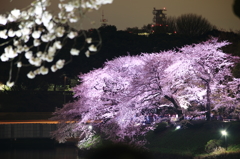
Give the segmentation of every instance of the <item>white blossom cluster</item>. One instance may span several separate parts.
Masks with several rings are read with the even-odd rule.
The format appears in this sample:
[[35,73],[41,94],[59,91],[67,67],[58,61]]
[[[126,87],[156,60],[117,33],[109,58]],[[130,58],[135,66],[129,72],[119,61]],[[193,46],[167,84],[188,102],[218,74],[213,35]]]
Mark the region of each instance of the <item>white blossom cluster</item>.
[[[6,29],[0,30],[0,39],[6,39],[7,42],[0,45],[5,47],[3,52],[0,57],[1,61],[4,62],[11,61],[15,59],[20,56],[24,56],[28,60],[28,64],[37,67],[37,69],[30,71],[27,75],[28,78],[33,79],[38,74],[44,75],[48,74],[50,68],[53,73],[59,69],[63,68],[66,61],[65,59],[56,60],[56,53],[61,50],[63,46],[64,40],[69,39],[73,39],[79,36],[79,32],[74,29],[67,27],[69,24],[78,22],[83,14],[92,9],[98,9],[102,5],[112,3],[113,0],[70,0],[66,1],[64,0],[60,0],[58,7],[60,10],[56,16],[46,9],[51,5],[50,0],[35,0],[31,5],[26,8],[22,10],[18,9],[14,9],[9,13],[4,15],[0,15],[0,25],[5,25],[9,23],[14,22],[18,24],[18,29]],[[91,38],[87,38],[85,34],[86,44],[90,45],[85,53],[86,56],[89,57],[91,52],[96,52],[98,47],[94,45]],[[79,56],[80,50],[74,45],[70,51],[70,56]],[[22,61],[18,60],[16,63],[18,68],[20,68],[27,65],[22,63]],[[9,87],[13,86],[14,84],[11,80],[11,75],[9,75],[9,79],[7,83]],[[54,63],[49,69],[44,65],[47,63]],[[46,46],[43,51],[38,48],[43,45]],[[33,39],[33,43],[29,47],[30,39]],[[41,51],[34,51],[34,48],[37,48]]]

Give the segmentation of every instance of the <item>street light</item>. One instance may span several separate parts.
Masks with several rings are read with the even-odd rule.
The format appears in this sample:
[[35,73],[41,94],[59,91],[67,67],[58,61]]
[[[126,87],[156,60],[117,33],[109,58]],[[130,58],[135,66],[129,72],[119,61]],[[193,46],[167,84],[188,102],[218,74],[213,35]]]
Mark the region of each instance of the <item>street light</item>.
[[226,149],[227,151],[227,137],[226,139],[227,135],[227,131],[226,130],[222,130],[221,133],[224,137],[225,138],[225,142],[224,140]]
[[178,127],[177,125],[175,130],[177,130],[181,128],[182,127],[178,125]]

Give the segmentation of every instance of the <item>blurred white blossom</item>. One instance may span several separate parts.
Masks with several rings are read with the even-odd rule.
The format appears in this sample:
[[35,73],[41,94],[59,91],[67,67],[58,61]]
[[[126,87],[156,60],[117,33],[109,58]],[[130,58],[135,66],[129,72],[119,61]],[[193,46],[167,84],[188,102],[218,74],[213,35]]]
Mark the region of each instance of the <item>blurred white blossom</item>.
[[41,58],[37,57],[32,57],[29,59],[29,63],[33,65],[34,66],[41,66],[42,61]]
[[55,40],[54,45],[56,49],[61,49],[62,47],[62,45],[60,41],[56,41]]
[[74,48],[73,47],[70,51],[71,55],[76,56],[78,56],[80,52],[80,51]]
[[31,79],[35,78],[36,74],[34,72],[30,71],[27,75],[27,77]]
[[52,62],[53,60],[53,56],[46,55],[46,59],[44,59],[48,62]]
[[96,45],[95,47],[92,43],[92,45],[90,45],[88,49],[90,50],[88,51],[96,52],[97,50]]
[[30,59],[32,56],[32,51],[29,51],[25,53],[25,57],[26,59]]
[[52,72],[56,72],[57,70],[58,69],[56,65],[52,65],[51,68],[51,70]]
[[50,46],[48,50],[48,55],[50,56],[54,56],[56,51],[56,47],[54,46]]
[[35,47],[40,45],[41,43],[39,39],[34,39],[34,41],[33,42]]
[[15,30],[15,33],[17,37],[21,37],[22,35],[22,34],[21,30],[17,30],[16,32]]
[[8,20],[7,19],[4,15],[0,15],[0,24],[5,25],[6,24]]
[[[18,68],[22,68],[20,67],[30,65],[37,67],[36,71],[31,71],[27,74],[28,78],[33,79],[36,75],[41,74],[43,75],[49,73],[48,68],[43,66],[45,61],[50,63],[54,61],[58,61],[51,66],[51,71],[54,72],[64,67],[65,59],[56,59],[56,50],[61,50],[67,39],[75,39],[79,36],[86,37],[85,33],[78,32],[73,30],[79,30],[74,23],[78,22],[83,19],[85,14],[93,9],[99,9],[103,5],[108,4],[113,2],[113,0],[67,0],[69,1],[59,0],[58,6],[59,8],[59,12],[54,14],[47,8],[51,5],[50,0],[33,0],[32,4],[22,9],[14,9],[8,13],[0,16],[0,26],[13,22],[17,22],[18,23],[17,27],[0,30],[0,38],[7,40],[1,45],[5,47],[4,51],[0,57],[1,61],[4,62],[10,61],[15,58],[20,54],[24,54],[26,61],[24,62],[21,60],[13,64]],[[75,49],[77,43],[73,43],[72,48],[68,53],[74,56],[79,56],[80,50]],[[90,51],[94,52],[98,51],[95,45],[91,45],[88,49],[90,50],[84,53],[88,58],[90,55]],[[86,43],[91,44],[92,42],[92,38],[86,38]],[[11,79],[11,72],[8,78]]]
[[6,46],[4,50],[7,57],[12,58],[16,57],[17,55],[16,51],[11,47],[13,46],[7,46],[7,48]]
[[40,67],[40,72],[42,75],[46,75],[48,72],[48,68],[47,68],[43,66]]
[[12,87],[14,84],[14,82],[7,81],[6,85],[9,87]]
[[56,67],[59,69],[63,68],[65,61],[66,60],[61,60],[61,59],[56,62]]
[[22,62],[18,62],[17,65],[18,68],[22,67]]
[[57,37],[62,37],[64,35],[65,31],[64,27],[58,27],[56,30]]
[[6,28],[5,30],[1,30],[0,33],[0,38],[5,39],[9,38],[8,37],[6,34],[7,32]]
[[79,33],[71,31],[68,35],[69,38],[71,39],[75,38],[78,34]]
[[90,51],[88,49],[85,53],[86,57],[90,57]]
[[8,32],[8,36],[10,37],[14,37],[15,36],[15,32],[11,29],[9,29]]
[[16,19],[20,17],[21,13],[19,9],[15,9],[11,11],[11,13]]
[[9,59],[9,57],[4,53],[3,53],[0,58],[1,58],[1,61],[4,62],[8,61]]
[[92,38],[86,38],[86,42],[88,43],[92,43]]
[[41,33],[41,31],[37,30],[32,33],[32,37],[35,39],[38,39],[40,37]]

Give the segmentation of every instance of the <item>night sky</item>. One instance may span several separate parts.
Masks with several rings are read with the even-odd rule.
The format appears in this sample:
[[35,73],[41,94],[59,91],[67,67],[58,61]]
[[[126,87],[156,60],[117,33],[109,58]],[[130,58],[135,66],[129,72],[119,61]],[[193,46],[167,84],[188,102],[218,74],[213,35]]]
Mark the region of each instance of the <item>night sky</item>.
[[[196,14],[201,15],[208,20],[211,24],[215,25],[218,29],[223,30],[230,31],[228,30],[236,31],[240,31],[240,19],[234,15],[232,8],[233,0],[114,0],[113,4],[104,5],[100,10],[89,13],[81,26],[83,29],[96,28],[100,27],[100,20],[102,16],[102,11],[104,11],[104,15],[107,20],[109,25],[115,25],[118,30],[124,30],[128,27],[137,27],[141,28],[142,26],[147,24],[152,23],[153,16],[152,11],[154,7],[157,9],[161,9],[166,6],[167,12],[167,16],[180,16],[181,14],[192,13]],[[0,11],[0,15],[15,8],[21,8],[25,7],[34,0],[1,0]],[[50,9],[58,13],[56,5],[59,0],[52,0],[52,6]],[[91,21],[96,21],[95,25],[90,24]]]

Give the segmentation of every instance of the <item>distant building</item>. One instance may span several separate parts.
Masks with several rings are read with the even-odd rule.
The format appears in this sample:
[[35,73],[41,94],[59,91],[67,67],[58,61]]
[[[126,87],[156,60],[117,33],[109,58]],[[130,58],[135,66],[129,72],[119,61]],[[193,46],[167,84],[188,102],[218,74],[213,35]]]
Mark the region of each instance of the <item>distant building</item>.
[[153,13],[154,16],[153,21],[154,22],[156,26],[161,26],[166,25],[166,13],[163,12],[168,10],[165,9],[167,8],[159,9],[154,8],[152,13]]
[[166,33],[167,31],[168,24],[167,26],[166,21],[166,13],[163,12],[167,11],[166,8],[160,9],[158,9],[154,8],[152,12],[154,16],[153,19],[153,23],[155,24],[152,24],[152,32],[155,33]]

